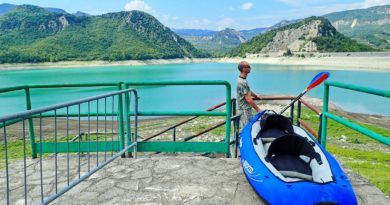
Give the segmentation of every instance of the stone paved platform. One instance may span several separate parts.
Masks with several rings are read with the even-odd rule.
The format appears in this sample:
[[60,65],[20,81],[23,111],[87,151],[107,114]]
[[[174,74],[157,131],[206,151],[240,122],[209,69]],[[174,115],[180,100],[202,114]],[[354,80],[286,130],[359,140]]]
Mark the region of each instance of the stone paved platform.
[[[179,156],[150,156],[137,159],[121,158],[114,161],[75,187],[52,203],[57,204],[184,204],[237,204],[241,205],[250,204],[264,204],[254,191],[246,180],[238,159]],[[358,198],[359,204],[383,204],[390,205],[390,199],[381,192],[359,176],[346,169]],[[28,204],[36,204],[40,202],[39,169],[39,160],[33,160],[29,159],[27,176],[28,182]],[[12,204],[24,204],[23,172],[21,169],[24,162],[13,162],[11,174],[13,178],[11,184],[13,189],[11,194]],[[44,193],[51,193],[55,190],[53,184],[54,180],[53,167],[46,161],[43,165],[46,171],[44,175]],[[66,173],[64,156],[59,156],[58,171],[59,188],[66,183]],[[2,171],[0,181],[0,204],[5,204],[4,197],[4,171]],[[71,178],[77,178],[77,160],[71,158],[70,162]],[[82,157],[82,171],[87,164],[86,159]],[[91,157],[91,165],[95,162]]]
[[57,204],[183,204],[187,205],[194,204],[264,204],[254,192],[246,180],[243,174],[242,169],[237,159],[214,159],[203,157],[152,157],[135,159],[119,159],[109,165],[103,170],[93,175],[86,181],[76,187],[54,202]]

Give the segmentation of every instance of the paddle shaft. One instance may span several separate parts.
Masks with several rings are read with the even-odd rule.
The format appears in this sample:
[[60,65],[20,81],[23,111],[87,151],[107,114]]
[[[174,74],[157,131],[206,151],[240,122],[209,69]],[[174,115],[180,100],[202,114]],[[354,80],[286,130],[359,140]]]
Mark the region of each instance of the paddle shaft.
[[294,99],[285,107],[278,113],[281,114],[283,113],[292,105],[300,98],[309,91],[307,90],[305,90]]
[[284,112],[300,98],[310,90],[319,85],[329,77],[329,73],[327,72],[322,72],[318,74],[312,79],[312,80],[307,88],[302,92],[294,99],[285,107],[278,113],[281,114]]

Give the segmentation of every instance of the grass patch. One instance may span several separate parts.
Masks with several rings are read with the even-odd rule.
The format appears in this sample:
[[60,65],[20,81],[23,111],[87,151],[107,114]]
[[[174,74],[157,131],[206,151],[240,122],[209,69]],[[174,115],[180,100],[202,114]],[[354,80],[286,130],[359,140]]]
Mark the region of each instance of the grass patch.
[[[327,138],[339,139],[344,137],[347,142],[355,144],[377,143],[377,141],[367,136],[349,128],[330,119],[328,119]],[[303,107],[302,110],[301,118],[315,130],[317,131],[319,127],[319,117],[313,112],[307,108]],[[390,130],[384,128],[369,124],[360,122],[347,118],[343,117],[345,119],[359,125],[384,136],[390,136]],[[295,118],[296,120],[296,115]]]
[[[10,141],[7,141],[7,148],[8,159],[11,160],[18,159],[22,159],[24,155],[23,152],[23,140],[14,140]],[[4,141],[0,147],[0,159],[4,162],[5,154],[5,150]],[[26,155],[27,157],[31,156],[31,146],[28,140],[25,141],[26,151]],[[0,163],[2,164],[0,166],[4,166],[4,163]]]
[[[390,196],[390,153],[386,153],[378,149],[381,147],[387,150],[387,148],[375,140],[369,137],[347,127],[334,121],[329,119],[328,121],[327,134],[327,150],[332,154],[345,163],[353,172],[357,173],[367,179],[372,184],[380,189],[385,195]],[[302,111],[301,118],[315,130],[318,130],[319,126],[319,119],[317,115],[307,108],[302,107]],[[390,136],[390,130],[370,124],[360,122],[344,117],[343,118],[362,126],[384,136]],[[377,149],[379,150],[370,150],[373,148]]]
[[345,163],[354,172],[359,174],[367,179],[371,183],[377,187],[388,196],[390,196],[390,154],[377,151],[366,151],[355,149],[342,148],[331,144],[327,145],[327,150],[331,153],[335,155]]
[[[24,147],[24,143],[22,139],[18,139],[16,140],[11,140],[7,141],[7,153],[9,162],[16,160],[19,160],[24,158],[24,151],[23,153]],[[0,169],[4,168],[5,166],[5,146],[4,141],[3,141],[0,146]],[[26,139],[25,143],[26,149],[25,154],[27,158],[31,157],[31,148],[30,141]],[[58,137],[57,140],[59,142],[66,142],[68,138],[69,139],[69,143],[73,137],[74,138],[73,136],[69,136],[69,138],[65,137]],[[92,141],[96,141],[97,135],[92,133],[89,137],[91,142]],[[49,138],[51,139],[43,140],[43,142],[55,142],[55,138]],[[105,135],[99,135],[97,139],[101,141],[105,139]],[[48,156],[52,153],[46,153],[41,156],[45,157]],[[111,139],[110,135],[106,135],[108,141],[112,140]],[[83,136],[83,141],[85,141],[87,136]],[[37,153],[38,155],[39,157],[39,153]]]

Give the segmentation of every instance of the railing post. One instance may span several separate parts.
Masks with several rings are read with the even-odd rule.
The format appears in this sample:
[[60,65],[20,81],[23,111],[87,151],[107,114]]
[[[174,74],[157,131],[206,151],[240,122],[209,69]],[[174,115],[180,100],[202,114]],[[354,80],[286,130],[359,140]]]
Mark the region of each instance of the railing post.
[[226,132],[225,130],[226,135],[225,139],[226,147],[226,157],[230,157],[230,137],[231,119],[231,113],[232,109],[231,104],[231,87],[229,83],[227,83],[225,84],[226,88],[226,113],[227,111],[226,118]]
[[[129,111],[130,105],[130,98],[129,100],[130,95],[127,91],[125,94],[125,114],[126,132],[127,146],[131,144],[131,122],[129,113],[131,112]],[[131,156],[132,151],[129,148],[128,153]],[[123,85],[125,90],[126,89],[128,88],[128,85]]]
[[299,121],[301,117],[301,102],[302,101],[298,100],[298,105],[297,118],[296,122],[298,127],[300,127],[300,121]]
[[[237,132],[237,125],[236,121],[238,120],[234,119],[233,122],[233,129],[234,145],[234,153],[233,157],[236,158],[237,156],[237,139],[238,141]],[[231,100],[232,104],[232,116],[235,116],[236,114],[236,100],[234,99]]]
[[[33,119],[30,117],[29,119],[28,117],[29,134],[31,150],[31,154],[32,158],[36,158],[37,156],[36,150],[35,147],[35,137],[34,132]],[[31,100],[30,91],[28,87],[25,88],[25,92],[26,104],[27,110],[31,110],[32,106],[31,105]]]
[[176,127],[174,127],[173,130],[173,140],[175,143],[176,139]]
[[327,118],[326,114],[328,111],[329,92],[329,86],[325,81],[324,86],[323,104],[323,105],[321,129],[321,145],[325,148],[326,148],[326,144],[327,126]]
[[240,139],[238,138],[240,138],[239,135],[239,124],[240,116],[234,120],[235,130],[234,134],[235,136],[235,158],[239,157],[238,156],[238,148]]
[[[120,145],[119,150],[121,150],[125,148],[124,130],[124,127],[123,122],[124,124],[123,115],[123,96],[124,95],[120,94],[118,96],[118,114],[119,122],[117,122],[118,124],[120,136]],[[122,90],[123,86],[123,82],[119,82],[121,83],[118,83],[118,90]],[[125,157],[125,154],[123,154],[122,157]]]
[[135,145],[134,150],[134,156],[137,160],[138,144],[138,98],[139,100],[138,94],[136,90],[133,91],[134,97],[134,103],[135,107],[134,110],[134,141]]
[[290,113],[291,122],[293,123],[294,121],[294,110],[295,104],[294,102],[291,106]]
[[323,113],[319,114],[319,122],[318,135],[318,139],[316,140],[321,141],[322,127],[322,118],[323,114],[321,114]]

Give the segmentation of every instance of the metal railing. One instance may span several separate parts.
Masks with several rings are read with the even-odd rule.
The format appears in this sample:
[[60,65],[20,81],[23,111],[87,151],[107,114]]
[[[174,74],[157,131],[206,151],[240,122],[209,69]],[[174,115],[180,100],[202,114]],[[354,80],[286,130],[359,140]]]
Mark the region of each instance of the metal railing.
[[158,82],[140,82],[124,83],[124,88],[131,86],[194,86],[192,85],[202,86],[217,85],[226,87],[225,88],[226,107],[225,111],[172,111],[162,112],[158,111],[142,112],[137,113],[140,116],[225,116],[225,140],[221,142],[200,142],[178,141],[143,141],[138,143],[138,151],[141,152],[201,152],[224,153],[229,158],[229,153],[231,121],[232,108],[231,99],[231,87],[230,83],[226,81],[215,80],[213,81],[180,81]]
[[[226,85],[226,98],[230,97],[230,84],[225,81],[170,81],[168,82],[141,82],[125,83],[121,82],[119,83],[100,83],[78,84],[63,84],[41,85],[34,85],[18,86],[0,89],[0,93],[15,91],[20,90],[24,90],[25,94],[26,108],[28,110],[32,108],[30,90],[32,89],[55,88],[86,87],[112,87],[119,90],[125,89],[131,86],[155,86],[178,85]],[[224,124],[230,126],[230,121],[238,120],[238,118],[235,114],[235,110],[232,106],[236,104],[229,100],[229,105],[225,109],[230,111],[230,113],[218,112],[209,112],[210,110],[199,112],[163,112],[165,113],[157,112],[141,112],[139,116],[171,116],[196,115],[194,116],[201,115],[226,116],[226,119],[230,118],[229,120],[225,120]],[[298,107],[297,124],[303,126],[310,132],[317,137],[319,134],[309,127],[300,117],[300,108],[302,103],[318,114],[320,114],[320,112],[301,99],[298,103]],[[33,121],[29,119],[28,124],[30,132],[29,132],[31,148],[31,154],[34,159],[37,155],[37,148],[35,144],[35,137],[33,128],[34,126]],[[126,139],[130,139],[129,134],[130,136],[131,131],[128,126],[123,127],[121,122],[119,128],[120,142],[122,149],[123,147],[125,136],[126,133]],[[213,146],[219,150],[210,150],[214,152],[220,152],[223,150],[229,156],[227,144],[228,140],[226,140],[224,145],[220,144]],[[270,99],[281,100],[292,100],[293,96],[273,96],[270,98],[263,96],[264,100]],[[238,136],[238,123],[233,122],[233,132],[235,136]],[[191,151],[184,148],[179,143],[175,143],[175,127],[172,127],[174,130],[173,142],[184,151]],[[225,139],[230,135],[230,127],[226,126],[226,134]],[[291,120],[294,120],[294,104],[291,108]],[[119,121],[123,122],[122,113],[117,113],[119,117]],[[189,140],[203,133],[204,132],[200,132],[193,136],[189,136]],[[76,116],[79,114],[70,112],[68,116]],[[18,121],[9,121],[7,125],[15,123]],[[88,116],[88,113],[80,113],[81,116]],[[42,116],[51,117],[54,115],[48,114]],[[104,113],[99,113],[99,116],[104,116]],[[140,145],[142,151],[147,151]],[[126,112],[126,110],[118,110],[121,112]],[[96,115],[98,113],[92,113],[92,115]],[[230,142],[230,144],[234,142],[234,140]],[[226,106],[226,103],[221,104]],[[171,130],[169,128],[165,131]]]
[[[205,111],[181,111],[161,112],[157,111],[147,112],[138,112],[139,116],[191,116],[195,115],[206,116],[225,116],[226,133],[224,142],[188,142],[184,144],[181,142],[141,142],[138,147],[143,152],[153,152],[160,149],[169,152],[202,152],[206,151],[220,153],[225,153],[228,157],[229,153],[230,127],[231,125],[231,104],[230,100],[231,96],[231,85],[226,81],[212,81],[178,81],[156,82],[136,82],[128,83],[124,82],[114,83],[99,83],[77,84],[63,84],[41,85],[32,85],[18,86],[0,89],[0,93],[12,92],[13,91],[24,90],[25,94],[26,108],[28,110],[32,109],[30,89],[55,88],[84,87],[113,87],[119,90],[125,89],[131,86],[166,86],[179,85],[183,86],[192,85],[223,85],[226,89],[226,112],[222,111],[213,111],[209,112]],[[119,127],[120,145],[123,149],[125,136],[130,140],[131,131],[128,126],[129,124],[123,116],[132,115],[125,106],[125,110],[118,109],[118,121],[121,122]],[[29,119],[28,123],[32,157],[36,158],[38,152],[35,141],[34,124],[33,120]],[[127,100],[124,102],[118,99],[119,107],[123,107],[123,103],[128,104]],[[6,125],[10,125],[19,122],[16,120],[7,122]],[[71,112],[66,116],[75,117],[79,115]],[[98,113],[91,113],[92,115],[99,116],[104,116],[104,114]],[[53,117],[53,114],[46,114],[41,117]],[[79,113],[80,116],[87,117],[88,113]],[[125,122],[126,127],[122,126]],[[49,151],[54,149],[45,149]]]
[[[138,96],[135,89],[126,89],[97,96],[32,110],[7,116],[0,118],[1,130],[1,150],[4,150],[4,169],[1,173],[1,189],[0,200],[8,204],[14,203],[33,204],[37,203],[48,204],[118,157],[125,155],[128,150],[132,150],[137,158]],[[120,135],[116,134],[118,128],[122,126],[119,118],[125,118],[131,128],[131,116],[134,124],[134,139],[127,139],[133,142],[126,145]],[[32,145],[39,154],[39,159],[26,160],[28,149],[27,144],[33,140],[26,137],[28,133],[34,131],[40,139]],[[123,100],[127,101],[126,110],[130,110],[131,95],[133,96],[134,106],[133,115],[123,115]],[[76,134],[81,136],[82,130],[93,128],[95,133],[88,132],[86,141],[82,141],[77,137],[75,142],[71,140]],[[12,155],[23,153],[20,157],[24,160],[12,160]],[[26,121],[32,124],[34,120],[36,126],[32,126],[27,129]],[[22,140],[22,146],[18,147],[14,142]],[[15,135],[17,139],[9,139]],[[71,115],[75,110],[77,114]],[[44,153],[53,153],[52,155]]]
[[322,123],[321,140],[321,144],[326,148],[327,126],[327,122],[328,118],[329,118],[341,124],[359,132],[390,147],[390,138],[379,134],[372,131],[355,123],[349,121],[341,117],[331,113],[328,111],[329,95],[329,91],[330,87],[336,87],[349,90],[380,96],[390,98],[390,90],[381,90],[343,83],[337,82],[325,81],[324,91],[323,104]]
[[[31,90],[36,89],[45,89],[66,88],[89,87],[113,87],[120,91],[123,83],[85,83],[83,84],[58,84],[36,85],[29,85],[17,86],[5,88],[0,88],[0,94],[5,93],[17,91],[23,91],[25,96],[25,102],[26,110],[30,110],[33,109],[32,104],[31,94]],[[37,149],[35,141],[35,136],[33,118],[37,118],[37,116],[33,116],[28,119],[29,138],[30,142],[31,150],[31,155],[33,158],[37,158]],[[66,117],[64,116],[75,117],[79,116],[84,117],[89,115],[85,112],[77,113],[70,112],[70,113],[59,115],[57,116]],[[16,119],[14,120],[10,120],[5,123],[6,126],[14,124],[20,122],[20,119]],[[53,114],[45,114],[39,117],[53,117]],[[123,130],[121,134],[121,139],[123,139]],[[0,125],[0,129],[3,125]]]
[[[299,108],[295,109],[295,103],[291,106],[290,111],[290,118],[293,122],[294,118],[294,113],[296,109],[297,111],[296,125],[301,126],[310,133],[317,138],[319,142],[318,136],[320,135],[321,128],[317,132],[306,123],[301,117],[302,104],[307,107],[310,111],[314,112],[318,115],[319,119],[319,126],[321,123],[322,116],[320,110],[309,103],[302,99],[297,100],[298,107]],[[234,146],[234,152],[233,157],[237,157],[237,149],[239,137],[239,125],[240,115],[236,115],[236,99],[232,97],[231,102],[232,107],[231,114],[231,122],[233,122],[233,138],[229,144]],[[172,131],[172,141],[176,141],[176,129],[180,126],[184,125],[199,117],[200,116],[193,116],[187,119],[186,119],[155,133],[145,137],[142,141],[144,142],[158,137],[167,132]],[[184,137],[182,141],[188,141],[200,137],[202,135],[222,126],[225,125],[226,121],[221,121],[190,136]],[[271,100],[292,100],[296,97],[292,96],[266,96],[262,95],[261,98],[254,98],[252,99],[258,101]],[[226,101],[218,104],[207,109],[206,111],[211,111],[222,107],[226,105]],[[208,154],[207,152],[203,155]]]

